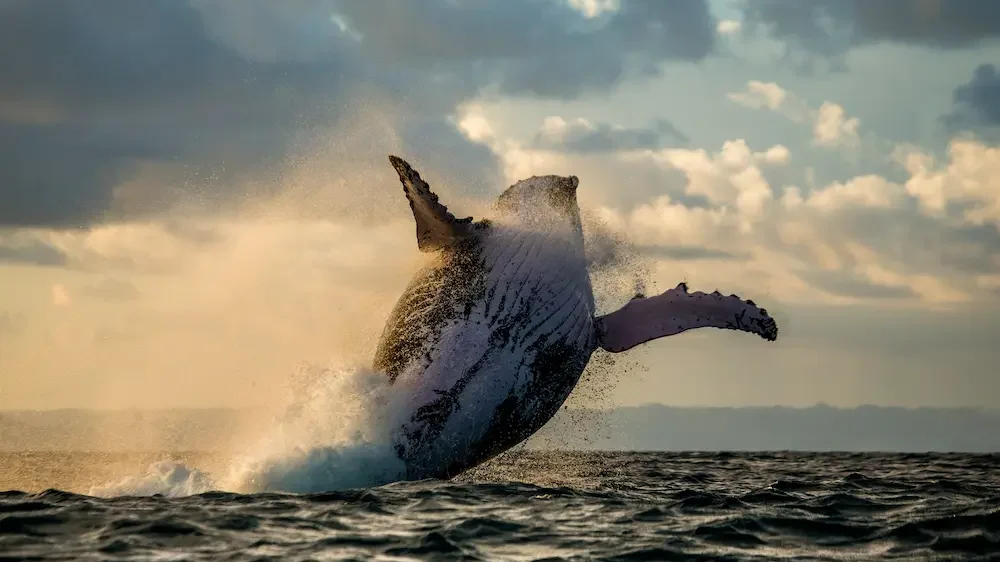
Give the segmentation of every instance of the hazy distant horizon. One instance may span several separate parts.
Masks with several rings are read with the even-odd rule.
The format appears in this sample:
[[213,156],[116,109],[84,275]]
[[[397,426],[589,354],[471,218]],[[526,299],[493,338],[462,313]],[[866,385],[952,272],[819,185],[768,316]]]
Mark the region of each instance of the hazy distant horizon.
[[[862,406],[848,408],[819,405],[807,407],[699,407],[650,404],[642,406],[623,406],[611,409],[577,408],[564,409],[525,445],[532,449],[682,451],[780,451],[945,452],[1000,452],[1000,411],[963,407],[954,408]],[[112,451],[119,452],[243,450],[276,424],[276,419],[262,415],[259,409],[206,408],[198,409],[144,410],[133,409],[103,410],[76,409],[0,411],[0,451]]]
[[[863,403],[855,405],[838,405],[821,402],[804,405],[781,404],[732,406],[723,404],[675,404],[663,402],[647,402],[635,404],[619,405],[609,407],[568,405],[564,409],[571,410],[592,410],[607,411],[656,407],[684,410],[711,410],[715,409],[736,410],[782,409],[799,410],[822,408],[837,410],[856,410],[870,408],[893,410],[969,411],[1000,414],[1000,407],[976,406],[895,405],[891,404]],[[193,406],[143,407],[135,406],[107,407],[69,407],[31,408],[0,408],[0,414],[24,412],[151,412],[189,412],[218,411],[223,412],[258,411],[266,408],[262,407],[212,406],[201,407]]]

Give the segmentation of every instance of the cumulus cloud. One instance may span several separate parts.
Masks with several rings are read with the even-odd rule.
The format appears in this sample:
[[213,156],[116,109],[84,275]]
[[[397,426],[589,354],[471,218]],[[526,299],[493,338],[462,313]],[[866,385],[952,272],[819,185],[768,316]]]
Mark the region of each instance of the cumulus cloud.
[[810,205],[825,211],[840,209],[851,206],[888,209],[895,207],[899,204],[904,193],[902,186],[894,183],[881,176],[875,175],[866,175],[853,178],[845,182],[834,182],[812,193],[804,200],[793,187],[786,191],[784,201],[787,208],[794,209],[800,204]]
[[830,148],[839,147],[855,149],[861,144],[858,129],[861,121],[856,117],[850,117],[842,106],[826,100],[818,108],[813,109],[802,99],[773,82],[749,81],[743,91],[727,94],[730,100],[740,105],[754,109],[767,109],[778,113],[795,122],[804,123],[811,123],[814,143],[819,146]]
[[717,32],[721,35],[728,36],[737,34],[741,31],[742,23],[738,20],[719,20],[717,27]]
[[896,154],[897,159],[904,165],[910,177],[905,186],[908,193],[917,200],[924,211],[939,216],[947,215],[950,210],[957,210],[964,220],[972,224],[993,224],[1000,230],[1000,147],[988,146],[979,141],[964,139],[954,139],[948,147],[948,163],[938,164],[933,155],[911,148],[900,148]]
[[[810,175],[797,182],[791,166],[796,158],[785,145],[755,148],[744,140],[727,141],[717,150],[678,148],[612,151],[602,155],[598,166],[593,157],[501,138],[481,107],[464,114],[464,131],[488,144],[505,164],[510,178],[542,173],[572,173],[581,176],[581,199],[588,208],[597,208],[601,223],[633,241],[643,253],[661,265],[657,275],[669,275],[675,284],[680,273],[693,282],[714,283],[723,278],[745,291],[764,291],[790,302],[850,302],[882,300],[899,304],[956,305],[992,296],[982,279],[1000,272],[1000,230],[980,219],[991,209],[990,169],[982,166],[993,159],[990,146],[973,141],[955,144],[946,164],[939,164],[928,152],[898,150],[895,158],[906,178],[866,172],[815,185]],[[570,127],[572,120],[549,118],[540,124],[537,136],[554,136]],[[857,129],[840,112],[833,121],[837,141]],[[777,86],[755,90],[775,93],[779,112],[795,96]],[[933,212],[935,198],[941,199],[951,215]],[[951,190],[933,191],[930,186],[952,185]],[[805,123],[815,127],[820,110]],[[971,176],[978,163],[983,176]],[[973,214],[961,215],[961,207]]]
[[[620,178],[629,177],[628,191],[647,194],[631,203],[627,197],[589,199],[604,226],[627,237],[657,264],[654,275],[666,285],[684,279],[711,289],[726,279],[726,290],[768,294],[785,302],[882,302],[905,306],[956,306],[993,296],[986,279],[1000,272],[1000,230],[980,220],[993,209],[991,174],[992,147],[972,141],[954,143],[946,163],[940,164],[923,151],[896,154],[904,179],[868,172],[820,184],[793,182],[789,167],[796,158],[784,144],[754,149],[744,140],[727,141],[716,151],[682,148],[617,151],[605,155],[599,171],[591,167],[590,156],[525,147],[510,139],[500,139],[492,132],[488,143],[505,162],[516,160],[519,174],[576,173],[581,177],[581,197],[586,201],[594,191],[622,191]],[[793,95],[776,86],[748,88],[761,94],[753,103],[781,109]],[[857,127],[840,113],[829,119],[835,126],[826,139],[841,142]],[[481,110],[468,118],[467,131],[496,131]],[[550,118],[540,126],[540,136],[565,130],[571,121]],[[963,204],[972,214],[944,216],[933,212],[935,197],[949,210]],[[636,171],[649,164],[661,172],[636,180]],[[822,123],[818,109],[808,124]]]
[[732,206],[747,220],[743,228],[750,229],[752,223],[762,217],[764,209],[773,196],[773,190],[761,171],[761,166],[782,166],[790,161],[790,152],[785,146],[777,145],[762,152],[753,152],[744,140],[726,142],[719,153],[711,154],[704,150],[669,149],[648,154],[654,161],[681,171],[685,174],[687,181],[685,190],[687,194],[704,197],[711,203],[722,206]]
[[855,117],[847,117],[844,108],[831,102],[824,102],[818,110],[814,127],[814,141],[821,146],[833,147],[843,145],[850,147],[857,147],[859,143],[858,128],[860,121]]
[[[583,174],[591,178],[592,189],[583,191],[578,195],[586,205],[612,201],[630,203],[644,199],[648,195],[640,186],[658,182],[661,189],[682,187],[683,175],[677,170],[665,173],[662,166],[651,159],[638,157],[651,150],[659,151],[678,143],[671,137],[672,127],[666,121],[658,120],[648,127],[629,128],[583,119],[550,115],[539,122],[535,133],[528,139],[506,138],[498,133],[499,127],[491,120],[485,107],[480,104],[467,104],[459,107],[452,119],[469,140],[488,148],[501,161],[505,185],[535,174]],[[623,173],[621,165],[628,161],[628,171]],[[682,189],[674,194],[685,199]]]
[[772,82],[767,83],[755,80],[752,80],[747,83],[746,90],[741,92],[736,92],[728,94],[729,99],[737,103],[750,108],[758,109],[765,108],[776,111],[782,108],[785,103],[789,98],[789,93],[777,84]]
[[[969,270],[997,271],[1000,242],[995,231],[986,231],[931,220],[910,210],[904,187],[879,176],[867,175],[825,185],[804,195],[797,187],[785,186],[781,198],[763,197],[750,206],[721,202],[708,207],[689,207],[662,196],[629,212],[610,211],[619,227],[647,245],[684,243],[711,249],[745,254],[753,257],[739,266],[709,268],[676,260],[673,265],[700,272],[699,281],[708,282],[713,277],[734,280],[748,291],[772,290],[784,300],[879,299],[884,297],[938,304],[966,302],[983,293],[970,281]],[[962,264],[966,271],[957,271],[943,264]],[[745,275],[745,271],[754,271],[758,279]]]

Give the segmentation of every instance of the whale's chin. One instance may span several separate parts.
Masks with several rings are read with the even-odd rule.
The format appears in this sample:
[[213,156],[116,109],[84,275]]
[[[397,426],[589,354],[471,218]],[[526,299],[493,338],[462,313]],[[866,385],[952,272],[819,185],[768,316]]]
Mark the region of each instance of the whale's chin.
[[579,380],[594,347],[593,296],[580,242],[543,230],[495,226],[472,243],[445,252],[414,278],[394,309],[380,343],[375,366],[386,370],[396,386],[406,393],[405,409],[410,415],[394,435],[395,450],[408,467],[408,478],[450,477],[479,464],[527,439],[556,413]]

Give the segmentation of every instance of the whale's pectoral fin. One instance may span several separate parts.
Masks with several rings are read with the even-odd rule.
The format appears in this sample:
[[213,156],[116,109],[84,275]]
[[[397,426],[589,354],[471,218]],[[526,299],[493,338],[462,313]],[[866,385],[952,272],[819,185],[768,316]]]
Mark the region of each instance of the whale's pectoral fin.
[[750,300],[745,301],[734,295],[724,296],[719,293],[688,292],[686,284],[682,283],[675,288],[653,297],[645,298],[638,296],[620,309],[595,320],[599,346],[610,352],[621,352],[654,339],[677,334],[692,329],[706,327],[739,330],[756,334],[771,342],[777,338],[778,330],[775,320],[768,315],[766,310],[758,307]]
[[437,195],[431,191],[429,186],[407,162],[396,156],[390,155],[389,159],[398,174],[416,221],[416,232],[419,251],[430,252],[443,248],[472,233],[472,217],[457,219],[443,204],[439,203]]

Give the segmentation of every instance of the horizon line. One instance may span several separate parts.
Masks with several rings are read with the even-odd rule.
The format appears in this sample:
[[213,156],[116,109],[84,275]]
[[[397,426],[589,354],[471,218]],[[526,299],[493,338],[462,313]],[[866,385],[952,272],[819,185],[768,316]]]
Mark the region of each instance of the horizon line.
[[[880,404],[836,405],[820,402],[808,405],[784,405],[780,404],[766,405],[682,405],[652,402],[646,402],[637,404],[619,405],[608,408],[593,406],[567,406],[563,411],[599,411],[612,412],[616,410],[648,408],[654,407],[681,410],[803,410],[822,409],[846,411],[854,411],[864,409],[901,410],[908,411],[967,411],[991,414],[1000,414],[1000,407],[980,406],[888,405]],[[0,408],[0,414],[23,413],[91,412],[96,413],[132,413],[145,412],[152,413],[175,412],[243,412],[270,408],[266,406],[205,406],[129,407],[81,407],[31,408]]]

